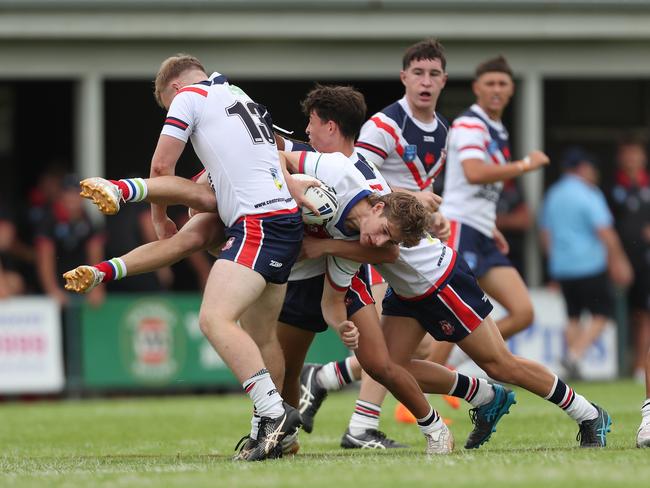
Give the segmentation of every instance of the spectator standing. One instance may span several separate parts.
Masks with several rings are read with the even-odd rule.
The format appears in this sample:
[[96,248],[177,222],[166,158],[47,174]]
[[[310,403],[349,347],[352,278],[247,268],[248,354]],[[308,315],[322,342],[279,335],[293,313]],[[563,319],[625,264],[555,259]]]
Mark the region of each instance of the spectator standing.
[[[63,187],[56,205],[52,206],[44,215],[37,226],[35,243],[37,272],[44,292],[63,306],[69,303],[71,294],[64,290],[61,275],[73,266],[82,258],[92,262],[100,262],[104,257],[104,238],[86,214],[83,207],[83,200],[79,195],[79,181],[76,175],[67,175],[63,180]],[[99,305],[103,300],[105,292],[103,285],[92,290],[88,295],[89,302],[94,305]]]
[[616,153],[617,167],[613,187],[610,192],[610,203],[615,219],[615,224],[625,251],[635,271],[635,278],[628,294],[628,303],[631,314],[629,322],[634,332],[634,375],[639,381],[643,382],[646,354],[650,346],[650,176],[646,170],[647,154],[644,141],[630,136],[620,142]]
[[[621,286],[629,286],[633,276],[632,270],[613,225],[613,219],[603,194],[597,186],[598,174],[593,157],[580,148],[572,147],[567,150],[562,161],[564,174],[560,180],[550,187],[543,203],[541,223],[543,245],[549,256],[548,265],[551,278],[559,281],[566,304],[568,317],[566,332],[567,350],[562,362],[569,376],[580,377],[578,363],[591,345],[602,333],[608,320],[613,314],[614,302],[611,282]],[[583,311],[590,311],[591,317],[583,328],[579,319]]]

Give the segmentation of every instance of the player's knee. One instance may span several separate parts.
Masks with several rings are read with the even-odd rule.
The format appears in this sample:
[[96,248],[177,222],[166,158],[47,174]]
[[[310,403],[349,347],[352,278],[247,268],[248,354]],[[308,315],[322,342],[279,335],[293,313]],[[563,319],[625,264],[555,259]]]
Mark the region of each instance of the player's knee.
[[374,361],[366,368],[364,365],[364,369],[368,375],[372,377],[374,380],[383,385],[391,384],[393,378],[395,374],[395,365],[387,358],[382,361]]
[[515,318],[517,325],[517,330],[522,330],[526,328],[532,324],[534,317],[534,310],[531,301],[527,301],[517,306],[517,307],[513,312],[513,317]]

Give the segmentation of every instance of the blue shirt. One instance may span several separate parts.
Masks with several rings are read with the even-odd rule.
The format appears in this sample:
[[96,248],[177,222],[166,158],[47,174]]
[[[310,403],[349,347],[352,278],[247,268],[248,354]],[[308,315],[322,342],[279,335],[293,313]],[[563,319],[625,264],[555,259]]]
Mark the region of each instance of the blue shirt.
[[607,268],[607,250],[597,234],[599,229],[611,227],[613,220],[602,192],[597,187],[590,185],[575,175],[566,175],[550,187],[544,200],[540,222],[541,227],[548,232],[550,239],[549,262],[549,273],[553,279],[569,279],[587,277],[604,272]]

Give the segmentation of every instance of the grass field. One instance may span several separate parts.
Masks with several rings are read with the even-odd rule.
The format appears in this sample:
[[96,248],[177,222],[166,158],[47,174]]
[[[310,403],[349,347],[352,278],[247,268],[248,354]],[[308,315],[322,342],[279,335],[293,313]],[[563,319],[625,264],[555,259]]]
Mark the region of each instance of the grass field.
[[413,445],[411,449],[386,452],[341,450],[337,447],[353,407],[356,391],[333,394],[326,401],[316,421],[314,434],[301,434],[302,449],[296,457],[259,463],[235,463],[230,460],[235,443],[248,430],[250,406],[246,397],[240,395],[97,400],[1,404],[0,409],[0,486],[112,486],[199,487],[203,486],[286,487],[430,486],[479,487],[499,486],[588,487],[650,486],[650,449],[635,449],[634,444],[643,392],[641,386],[628,382],[600,384],[577,384],[575,389],[608,409],[615,421],[605,450],[583,450],[576,448],[576,425],[556,407],[521,390],[517,391],[518,403],[504,419],[490,442],[477,451],[466,451],[461,447],[471,426],[465,409],[453,411],[437,398],[432,401],[445,416],[453,420],[451,427],[457,441],[456,452],[451,456],[428,458],[422,454],[424,442],[416,426],[397,424],[392,417],[394,399],[387,400],[381,427],[390,436]]

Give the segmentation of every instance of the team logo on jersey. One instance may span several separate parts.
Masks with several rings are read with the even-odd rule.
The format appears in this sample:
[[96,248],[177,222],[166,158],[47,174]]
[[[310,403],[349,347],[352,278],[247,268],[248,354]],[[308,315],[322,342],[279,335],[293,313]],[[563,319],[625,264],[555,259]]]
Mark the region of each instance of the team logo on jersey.
[[499,147],[497,141],[493,140],[491,140],[487,147],[488,153],[492,155],[497,154],[499,151]]
[[428,152],[426,152],[424,160],[425,164],[430,165],[434,163],[435,161],[435,157],[432,153]]
[[406,162],[410,162],[414,161],[417,155],[417,145],[415,145],[409,144],[404,147],[404,155],[403,157]]
[[439,324],[440,328],[445,335],[449,336],[453,335],[453,334],[455,330],[454,326],[447,321],[443,320],[439,322]]
[[224,245],[221,250],[222,251],[226,251],[232,248],[233,244],[235,240],[235,237],[230,237],[226,243]]
[[275,185],[278,190],[281,190],[283,187],[283,183],[279,176],[279,171],[275,168],[270,168],[270,172],[273,179]]

